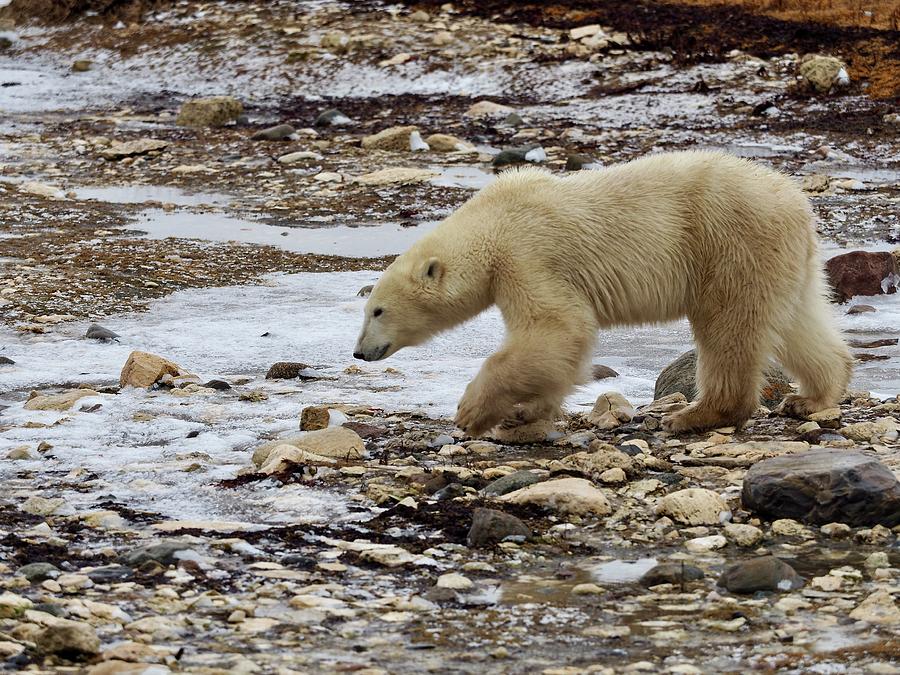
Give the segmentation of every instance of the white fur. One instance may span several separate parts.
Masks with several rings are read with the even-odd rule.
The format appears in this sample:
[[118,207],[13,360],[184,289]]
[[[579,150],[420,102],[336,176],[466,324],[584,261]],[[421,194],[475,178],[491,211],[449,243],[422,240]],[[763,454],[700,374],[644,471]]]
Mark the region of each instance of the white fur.
[[785,401],[785,412],[803,415],[834,405],[848,383],[852,357],[830,321],[811,210],[803,193],[785,176],[746,160],[715,152],[680,152],[655,155],[599,171],[582,171],[559,178],[534,167],[510,171],[477,194],[394,262],[372,290],[356,352],[362,359],[382,358],[464,321],[495,303],[502,312],[508,332],[503,348],[488,359],[460,402],[457,423],[475,436],[510,418],[523,422],[552,417],[584,371],[598,328],[666,321],[688,316],[698,348],[699,402],[667,419],[667,429],[678,431],[743,423],[756,408],[766,359],[775,355],[801,385],[801,393]]

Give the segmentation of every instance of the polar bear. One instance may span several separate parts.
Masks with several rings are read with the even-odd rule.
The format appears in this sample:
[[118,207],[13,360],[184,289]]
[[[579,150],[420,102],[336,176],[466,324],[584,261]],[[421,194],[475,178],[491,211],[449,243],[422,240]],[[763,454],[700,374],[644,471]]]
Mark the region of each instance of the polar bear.
[[481,435],[497,426],[551,419],[559,413],[563,399],[584,376],[599,328],[670,321],[687,316],[698,350],[698,401],[664,419],[664,428],[674,433],[743,424],[757,409],[765,364],[774,355],[799,383],[800,391],[784,400],[781,413],[801,417],[835,405],[849,382],[852,359],[840,334],[832,324],[811,208],[802,191],[786,176],[749,161],[718,152],[690,151],[658,154],[601,170],[582,171],[559,177],[534,167],[504,172],[386,268],[370,294],[354,356],[373,362],[461,323],[496,303],[508,331],[502,349],[488,358],[459,401],[456,424],[471,436]]

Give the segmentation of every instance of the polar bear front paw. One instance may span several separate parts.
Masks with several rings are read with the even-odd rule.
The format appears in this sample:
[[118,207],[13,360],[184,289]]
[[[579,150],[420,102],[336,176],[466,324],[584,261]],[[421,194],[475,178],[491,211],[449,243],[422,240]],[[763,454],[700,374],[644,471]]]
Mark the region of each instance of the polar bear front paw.
[[470,384],[465,394],[459,403],[455,422],[458,427],[472,437],[481,436],[502,421],[508,411],[506,406],[496,400],[492,401],[482,395],[477,388]]

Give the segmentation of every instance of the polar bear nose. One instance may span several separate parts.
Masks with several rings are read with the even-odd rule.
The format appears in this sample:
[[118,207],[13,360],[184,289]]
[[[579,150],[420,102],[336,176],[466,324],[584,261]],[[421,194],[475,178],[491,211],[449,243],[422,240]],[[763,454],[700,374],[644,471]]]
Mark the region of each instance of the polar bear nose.
[[364,354],[360,351],[354,351],[353,355],[355,359],[365,360],[365,358]]

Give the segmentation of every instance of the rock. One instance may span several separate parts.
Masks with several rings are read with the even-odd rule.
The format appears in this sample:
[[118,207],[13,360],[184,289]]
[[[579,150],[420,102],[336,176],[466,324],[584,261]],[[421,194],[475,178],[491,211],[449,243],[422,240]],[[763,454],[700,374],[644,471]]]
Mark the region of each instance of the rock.
[[107,160],[119,160],[128,157],[139,156],[162,151],[170,145],[167,141],[152,139],[139,139],[134,141],[122,142],[114,141],[111,145],[100,152],[100,155]]
[[231,385],[227,382],[223,380],[218,379],[214,379],[200,385],[204,388],[211,389],[219,391],[226,391],[232,389]]
[[432,42],[435,46],[442,47],[447,46],[457,41],[453,33],[449,31],[437,31],[432,37]]
[[330,422],[330,416],[329,409],[324,406],[308,406],[301,411],[300,429],[304,431],[320,430],[328,427]]
[[578,171],[583,169],[589,165],[594,161],[589,157],[585,155],[576,153],[568,153],[565,168],[566,171]]
[[873,624],[888,625],[900,624],[900,609],[890,592],[884,589],[880,589],[871,594],[856,607],[849,615],[852,619]]
[[602,32],[601,26],[597,24],[591,24],[587,25],[581,26],[570,29],[569,34],[569,38],[572,40],[580,40],[584,38],[590,37]]
[[593,380],[601,380],[620,376],[618,372],[607,366],[600,364],[593,364],[591,372]]
[[510,112],[504,119],[503,123],[507,126],[516,127],[520,127],[525,123],[523,118],[519,114],[515,112]]
[[426,169],[396,167],[379,170],[358,177],[354,179],[358,184],[373,186],[381,186],[395,184],[409,184],[427,181],[440,174],[437,172]]
[[95,323],[89,326],[84,336],[85,338],[90,339],[101,340],[99,341],[113,340],[121,336],[118,334]]
[[308,365],[300,362],[277,362],[268,369],[264,379],[295,379],[301,376],[302,372],[311,368]]
[[861,304],[857,304],[852,306],[847,310],[846,314],[851,315],[877,312],[876,308],[870,305]]
[[357,293],[357,297],[368,297],[371,293],[374,287],[375,286],[370,284],[362,287]]
[[314,122],[314,126],[341,126],[349,124],[353,121],[337,109],[328,109],[317,116]]
[[830,177],[822,174],[813,174],[804,176],[801,185],[802,189],[806,192],[811,193],[820,193],[826,191],[830,185]]
[[54,579],[61,574],[60,570],[55,566],[49,563],[41,562],[35,562],[21,566],[16,570],[16,574],[24,576],[30,583],[39,583],[47,579]]
[[541,482],[501,496],[499,501],[522,505],[527,504],[535,505],[569,515],[591,515],[602,516],[610,514],[612,509],[605,495],[589,481],[581,478],[565,478]]
[[855,296],[871,296],[896,292],[899,283],[897,262],[890,252],[854,251],[831,258],[826,262],[825,267],[829,282],[834,290],[834,298],[839,302],[844,302]]
[[472,152],[476,148],[471,144],[454,136],[445,134],[433,134],[425,138],[425,142],[434,152]]
[[615,468],[622,469],[626,474],[635,472],[634,460],[627,454],[606,443],[595,441],[590,444],[589,450],[571,454],[555,462],[551,462],[551,471],[558,473],[562,471],[580,474],[593,479],[599,479],[600,475],[609,470]]
[[15,618],[33,607],[33,602],[29,599],[10,592],[2,592],[0,595],[0,619]]
[[35,640],[36,648],[39,653],[46,655],[58,655],[70,660],[81,660],[95,655],[100,652],[100,641],[94,628],[88,623],[59,619],[39,633]]
[[712,535],[711,536],[697,537],[686,541],[685,545],[688,550],[694,553],[705,553],[723,548],[727,545],[727,541],[723,535]]
[[695,566],[682,562],[680,563],[667,563],[659,564],[647,571],[640,579],[639,583],[646,587],[650,587],[662,584],[668,584],[679,585],[683,583],[700,580],[705,576],[704,572],[699,568]]
[[30,460],[35,459],[27,445],[13,448],[7,453],[6,458],[13,461]]
[[317,161],[322,159],[322,155],[318,153],[309,151],[296,151],[298,152],[289,153],[281,156],[277,159],[278,163],[285,165],[295,164],[296,163],[307,160]]
[[286,445],[292,446],[316,455],[338,459],[358,459],[362,457],[365,451],[365,446],[360,436],[350,429],[343,427],[329,427],[321,430],[307,432],[301,435],[271,441],[261,446],[254,451],[252,460],[257,466],[261,466],[267,462],[269,454],[279,446]]
[[546,475],[541,475],[529,470],[520,470],[506,475],[495,480],[482,489],[482,494],[488,497],[498,497],[542,481],[546,479]]
[[495,167],[499,167],[527,163],[533,161],[541,161],[543,160],[534,159],[535,155],[531,154],[543,149],[538,145],[533,144],[524,146],[505,148],[493,157],[492,164]]
[[[682,393],[688,401],[693,401],[696,396],[696,368],[697,358],[695,350],[690,350],[668,365],[659,375],[655,385],[654,398],[659,399],[677,392]],[[791,393],[789,378],[779,367],[772,365],[766,369],[765,376],[767,381],[761,394],[761,403],[771,409],[775,408],[787,394]]]
[[64,198],[63,192],[58,188],[51,185],[47,185],[33,181],[28,181],[18,185],[18,190],[22,192],[50,199],[60,199]]
[[190,127],[220,127],[235,121],[243,114],[243,106],[241,102],[230,96],[214,96],[216,97],[201,98],[188,101],[183,104],[176,120],[176,125]]
[[474,548],[488,547],[509,539],[518,540],[528,539],[531,535],[531,530],[526,524],[516,517],[497,510],[485,508],[477,508],[474,512],[471,526],[467,538],[468,546]]
[[259,468],[259,472],[267,475],[280,474],[294,471],[296,467],[331,465],[337,463],[334,459],[286,444],[282,444],[273,448]]
[[15,361],[5,356],[0,356],[0,365],[14,365]]
[[171,540],[164,540],[159,542],[141,546],[131,551],[121,554],[118,559],[121,564],[133,568],[138,568],[151,561],[167,566],[176,564],[178,560],[177,554],[182,551],[190,550],[190,544],[183,542]]
[[818,93],[828,93],[833,87],[838,88],[848,86],[850,81],[846,65],[840,60],[834,57],[811,54],[808,54],[801,59],[799,66],[799,73],[808,87]]
[[609,430],[631,421],[635,413],[635,409],[629,401],[618,392],[607,392],[598,396],[592,411],[587,415],[587,421],[595,427],[601,430]]
[[375,134],[366,136],[362,139],[361,144],[362,148],[371,149],[387,150],[398,151],[409,151],[411,148],[410,137],[413,132],[418,132],[418,128],[414,126],[399,126],[385,129]]
[[593,583],[586,583],[578,584],[572,587],[571,592],[574,595],[604,595],[607,591],[606,589]]
[[741,562],[731,566],[724,571],[716,584],[723,587],[733,593],[748,594],[760,591],[778,591],[785,592],[802,587],[803,581],[792,567],[787,563],[773,556],[765,556]]
[[763,533],[759,528],[746,524],[741,524],[729,523],[724,528],[724,534],[727,539],[738,546],[752,548],[761,542],[763,538]]
[[131,386],[141,388],[148,388],[157,382],[166,375],[176,377],[186,374],[178,365],[162,357],[144,351],[133,351],[129,356],[120,374],[120,387]]
[[448,573],[440,576],[436,583],[436,587],[454,590],[469,590],[473,588],[474,584],[470,579],[458,573]]
[[759,462],[750,468],[744,478],[742,500],[744,508],[769,518],[791,518],[811,524],[844,523],[853,527],[880,524],[890,528],[900,524],[900,483],[890,469],[875,459],[859,453],[840,449],[817,449],[798,454],[776,457]]
[[496,103],[486,100],[475,103],[463,114],[468,117],[485,117],[511,113],[514,111],[511,107]]
[[718,525],[730,516],[730,510],[722,497],[710,490],[699,488],[689,488],[672,493],[659,500],[657,510],[659,514],[669,516],[679,523],[687,525]]
[[74,389],[60,394],[52,395],[39,395],[29,399],[24,405],[24,408],[28,410],[52,410],[61,411],[68,410],[79,400],[88,397],[99,396],[99,393],[90,389]]
[[262,140],[275,141],[287,139],[295,133],[294,127],[288,124],[280,124],[275,126],[269,127],[258,131],[251,135],[251,140]]
[[324,171],[313,176],[313,180],[322,183],[339,183],[343,182],[343,175],[339,173],[335,172],[330,172]]
[[92,61],[85,59],[81,59],[73,61],[71,70],[74,72],[86,72],[90,70],[92,65]]
[[626,482],[627,478],[625,472],[620,468],[612,468],[602,472],[599,476],[600,483],[609,484],[618,484]]
[[861,422],[847,425],[840,428],[840,432],[844,437],[858,442],[865,443],[872,441],[874,439],[879,443],[884,439],[893,442],[897,439],[900,428],[900,423],[895,419],[891,417],[883,417],[873,421]]
[[828,523],[821,526],[820,531],[824,535],[834,539],[844,539],[849,537],[853,530],[847,525],[843,523]]

